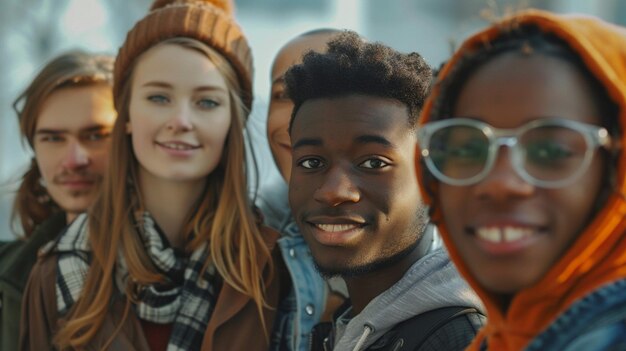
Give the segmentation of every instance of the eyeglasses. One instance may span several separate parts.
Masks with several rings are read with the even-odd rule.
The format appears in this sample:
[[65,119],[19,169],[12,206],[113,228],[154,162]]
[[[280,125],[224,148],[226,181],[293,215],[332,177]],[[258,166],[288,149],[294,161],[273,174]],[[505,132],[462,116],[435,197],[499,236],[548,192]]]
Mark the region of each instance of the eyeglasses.
[[427,123],[418,130],[418,140],[421,150],[421,154],[428,169],[437,179],[450,185],[463,186],[475,184],[485,179],[494,166],[500,146],[507,146],[510,150],[512,166],[518,175],[527,182],[536,186],[547,188],[557,188],[570,185],[587,170],[593,158],[596,148],[600,147],[609,148],[611,143],[610,136],[605,128],[566,119],[550,118],[534,120],[514,129],[501,129],[495,128],[484,122],[466,118],[451,118],[439,121]]

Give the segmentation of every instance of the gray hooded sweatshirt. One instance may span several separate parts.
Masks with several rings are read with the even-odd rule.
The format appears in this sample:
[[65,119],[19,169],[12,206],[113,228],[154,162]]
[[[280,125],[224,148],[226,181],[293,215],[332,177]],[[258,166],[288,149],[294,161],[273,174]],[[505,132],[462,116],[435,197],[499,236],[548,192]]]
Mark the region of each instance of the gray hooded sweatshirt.
[[[338,320],[335,326],[335,344],[334,351],[359,351],[364,350],[389,331],[396,325],[419,314],[443,307],[454,306],[461,306],[474,307],[483,313],[484,309],[478,297],[464,280],[460,276],[442,245],[442,240],[436,232],[431,246],[427,254],[411,266],[402,279],[374,299],[357,315],[346,324]],[[346,310],[345,316],[351,312]]]

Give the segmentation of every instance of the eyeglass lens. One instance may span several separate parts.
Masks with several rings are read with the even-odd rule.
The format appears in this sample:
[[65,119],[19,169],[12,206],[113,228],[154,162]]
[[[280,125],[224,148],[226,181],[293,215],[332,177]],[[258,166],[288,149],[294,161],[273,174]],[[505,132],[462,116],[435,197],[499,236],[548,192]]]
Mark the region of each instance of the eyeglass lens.
[[[530,177],[543,181],[555,181],[563,179],[576,172],[584,163],[588,147],[586,138],[580,131],[562,126],[547,125],[528,129],[518,136],[517,143],[514,147],[514,157],[518,158],[523,169]],[[495,137],[486,135],[481,128],[465,125],[443,127],[431,135],[429,153],[435,167],[444,175],[450,178],[460,180],[472,178],[485,170],[496,156],[498,149]]]

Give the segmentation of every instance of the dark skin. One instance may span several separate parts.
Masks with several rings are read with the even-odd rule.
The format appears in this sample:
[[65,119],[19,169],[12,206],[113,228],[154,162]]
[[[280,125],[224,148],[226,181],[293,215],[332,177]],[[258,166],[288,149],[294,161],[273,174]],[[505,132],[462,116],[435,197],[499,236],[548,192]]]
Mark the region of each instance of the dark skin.
[[[439,201],[450,236],[471,273],[486,290],[499,297],[503,308],[507,308],[512,298],[517,292],[538,283],[565,253],[588,223],[593,213],[593,206],[605,180],[603,172],[605,162],[597,150],[589,169],[573,184],[555,189],[546,189],[527,183],[511,167],[510,151],[501,147],[495,166],[487,177],[477,184],[466,186],[452,186],[440,183]],[[549,117],[558,117],[596,125],[601,124],[600,113],[588,84],[575,66],[561,59],[538,54],[525,56],[515,52],[496,57],[475,72],[465,84],[454,108],[454,116],[478,119],[498,128],[515,128],[532,120]],[[501,243],[494,244],[479,235],[486,230],[495,231],[523,231],[528,236],[519,240],[511,240],[506,253],[500,252]]]
[[411,265],[423,255],[424,248],[416,246],[422,236],[425,217],[421,215],[423,208],[413,166],[416,155],[415,136],[410,127],[407,107],[396,100],[364,95],[350,95],[344,97],[309,100],[304,103],[296,114],[291,132],[293,151],[292,174],[290,184],[290,202],[294,216],[321,272],[327,275],[340,275],[345,279],[352,301],[354,314],[358,314],[374,298],[399,281]]
[[348,289],[354,315],[358,314],[368,305],[370,301],[384,292],[400,280],[413,263],[420,259],[424,255],[416,247],[406,258],[402,260],[395,265],[365,274],[361,276],[357,276],[349,278],[344,278]]

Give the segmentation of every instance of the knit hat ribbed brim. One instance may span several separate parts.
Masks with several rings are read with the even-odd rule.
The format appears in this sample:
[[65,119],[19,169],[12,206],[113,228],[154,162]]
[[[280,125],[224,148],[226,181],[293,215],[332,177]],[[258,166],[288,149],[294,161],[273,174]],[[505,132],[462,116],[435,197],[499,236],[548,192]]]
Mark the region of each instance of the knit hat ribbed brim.
[[252,88],[253,64],[251,50],[241,29],[235,21],[232,15],[232,1],[208,0],[156,0],[151,7],[151,11],[128,32],[127,37],[117,56],[114,69],[114,85],[113,90],[116,107],[121,97],[121,90],[130,74],[129,70],[138,56],[160,42],[175,37],[187,37],[201,41],[221,54],[227,59],[237,73],[241,88],[241,98],[247,108],[251,108],[253,95]]

